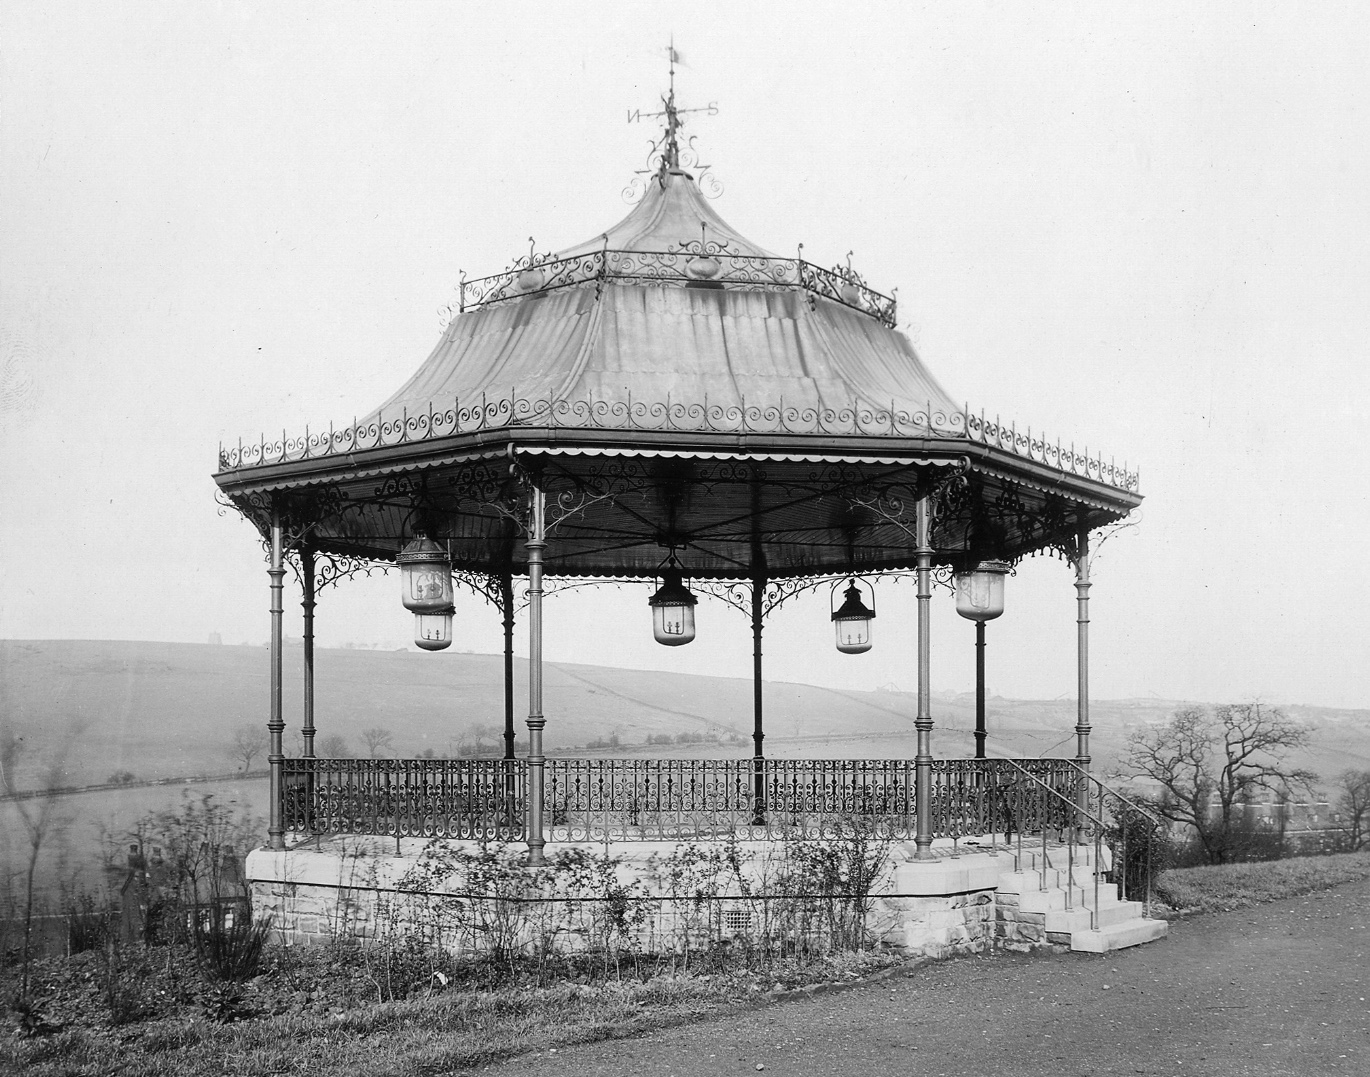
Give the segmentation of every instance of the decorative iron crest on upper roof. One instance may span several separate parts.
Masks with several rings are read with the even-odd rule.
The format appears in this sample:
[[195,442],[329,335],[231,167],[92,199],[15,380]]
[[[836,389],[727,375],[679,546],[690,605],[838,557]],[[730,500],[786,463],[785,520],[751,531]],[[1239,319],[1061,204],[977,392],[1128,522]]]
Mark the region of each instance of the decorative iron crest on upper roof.
[[[440,312],[448,316],[488,305],[573,286],[609,280],[683,286],[705,282],[721,287],[755,290],[795,287],[863,313],[892,329],[898,325],[896,297],[875,291],[849,266],[826,269],[800,258],[775,258],[734,253],[724,241],[683,239],[661,251],[607,249],[568,257],[531,253],[518,259],[501,273],[472,280],[460,279],[455,313],[450,305]],[[716,264],[705,270],[703,260]]]

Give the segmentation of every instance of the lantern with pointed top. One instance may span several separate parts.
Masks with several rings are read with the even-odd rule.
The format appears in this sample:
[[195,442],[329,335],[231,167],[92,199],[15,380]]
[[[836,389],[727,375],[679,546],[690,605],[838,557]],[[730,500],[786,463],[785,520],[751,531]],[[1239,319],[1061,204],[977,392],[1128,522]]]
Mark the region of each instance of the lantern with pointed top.
[[[864,653],[872,648],[872,621],[876,615],[874,609],[874,590],[866,585],[871,597],[871,608],[867,607],[862,599],[861,592],[856,580],[850,578],[844,593],[844,600],[841,606],[832,612],[831,617],[836,633],[836,645],[839,652],[850,654]],[[830,607],[832,595],[836,593],[836,584],[830,593]]]
[[695,637],[695,609],[698,599],[684,584],[682,571],[672,555],[661,573],[662,584],[648,601],[653,613],[653,628],[655,641],[666,646],[679,646],[690,643]]
[[415,614],[415,643],[420,648],[432,651],[444,649],[452,643],[453,593],[450,562],[443,548],[420,532],[397,556],[402,578],[402,599],[404,606]]
[[1005,576],[1010,572],[1010,565],[999,561],[981,561],[973,570],[958,572],[955,577],[957,611],[961,616],[974,621],[983,622],[1000,617],[1004,611]]

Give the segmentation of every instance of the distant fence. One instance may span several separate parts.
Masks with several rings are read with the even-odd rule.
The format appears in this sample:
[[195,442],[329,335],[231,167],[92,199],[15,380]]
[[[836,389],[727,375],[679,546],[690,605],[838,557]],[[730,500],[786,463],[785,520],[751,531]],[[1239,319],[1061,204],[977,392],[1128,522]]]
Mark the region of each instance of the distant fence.
[[257,780],[270,778],[270,769],[264,769],[259,771],[240,771],[216,775],[192,775],[120,782],[110,782],[79,786],[64,786],[45,789],[28,789],[0,795],[0,802],[58,797],[137,788],[212,783],[234,780]]

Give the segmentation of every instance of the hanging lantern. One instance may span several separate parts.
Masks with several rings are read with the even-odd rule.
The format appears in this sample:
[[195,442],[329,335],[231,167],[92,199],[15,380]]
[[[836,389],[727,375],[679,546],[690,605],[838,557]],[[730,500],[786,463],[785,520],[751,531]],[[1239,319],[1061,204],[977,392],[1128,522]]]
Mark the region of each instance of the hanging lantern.
[[451,645],[452,637],[454,607],[448,606],[445,611],[420,613],[415,615],[415,644],[422,649],[432,651],[442,650]]
[[403,605],[415,614],[415,644],[423,649],[434,651],[448,647],[452,643],[453,594],[450,563],[443,548],[423,534],[416,534],[415,538],[398,554],[397,562],[401,568]]
[[672,556],[661,575],[662,585],[648,600],[653,612],[653,628],[655,641],[666,646],[679,646],[690,643],[695,637],[695,609],[698,599],[683,583],[683,574]]
[[[872,608],[868,608],[862,600],[860,588],[855,580],[850,579],[844,593],[844,601],[841,606],[832,612],[831,617],[835,627],[837,649],[842,653],[857,654],[870,650],[872,646],[872,622],[876,615],[874,609],[874,592],[870,585],[866,585],[872,601]],[[832,596],[836,593],[836,584],[830,593],[830,608]]]
[[1009,564],[998,561],[982,561],[971,571],[958,572],[955,576],[957,611],[960,615],[968,619],[982,622],[997,618],[1004,612],[1005,576],[1012,570]]

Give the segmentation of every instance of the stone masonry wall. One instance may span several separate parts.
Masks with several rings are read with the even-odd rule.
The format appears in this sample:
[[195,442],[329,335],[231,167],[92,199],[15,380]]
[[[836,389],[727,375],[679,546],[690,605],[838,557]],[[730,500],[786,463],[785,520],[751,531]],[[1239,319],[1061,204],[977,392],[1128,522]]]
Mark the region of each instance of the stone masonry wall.
[[[385,916],[397,917],[391,926],[428,935],[441,912],[442,895],[430,898],[400,893],[395,884],[422,857],[424,842],[407,840],[397,849],[394,840],[329,845],[278,852],[259,850],[249,856],[248,875],[255,915],[270,913],[281,936],[296,943],[315,944],[343,937],[374,939]],[[912,846],[894,846],[885,876],[876,887],[866,926],[876,940],[911,955],[942,958],[1006,945],[1016,949],[1048,944],[1044,914],[1019,910],[1017,894],[998,892],[1000,872],[1012,870],[1012,858],[975,854],[914,862]],[[653,857],[669,856],[676,844],[636,843],[611,850],[624,859],[618,875],[641,882],[649,892],[663,892]],[[662,905],[644,926],[639,940],[642,945],[667,948],[677,944],[691,914]],[[755,900],[724,898],[711,913],[711,930],[723,937],[755,925]],[[584,931],[569,923],[560,934],[559,944],[574,950],[584,943]],[[768,854],[762,843],[747,851],[758,864]]]

